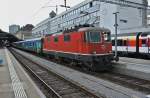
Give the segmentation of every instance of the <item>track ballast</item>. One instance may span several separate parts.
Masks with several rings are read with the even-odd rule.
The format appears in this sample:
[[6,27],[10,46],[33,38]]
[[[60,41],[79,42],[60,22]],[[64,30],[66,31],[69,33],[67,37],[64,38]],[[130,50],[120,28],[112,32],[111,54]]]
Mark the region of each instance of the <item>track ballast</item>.
[[[20,54],[19,54],[11,49],[10,49],[13,54],[16,58],[25,68],[31,77],[34,78],[35,81],[47,98],[98,98],[97,96],[92,93],[89,92],[85,90],[81,87],[77,85],[73,84],[67,80],[66,80],[59,76],[53,73],[46,69],[47,68],[42,67],[42,65],[38,64],[37,63],[32,61],[25,57]],[[103,97],[102,97],[100,98],[105,98]]]

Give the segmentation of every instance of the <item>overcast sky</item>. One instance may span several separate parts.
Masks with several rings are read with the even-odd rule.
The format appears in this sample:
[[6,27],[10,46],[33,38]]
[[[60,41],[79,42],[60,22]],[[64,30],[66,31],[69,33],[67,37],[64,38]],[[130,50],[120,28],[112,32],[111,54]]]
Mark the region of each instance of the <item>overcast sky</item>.
[[[55,8],[41,8],[44,6],[52,6],[64,4],[64,0],[1,0],[0,7],[0,28],[5,31],[8,31],[8,28],[10,24],[17,24],[21,25],[21,26],[29,23],[34,25],[38,23],[44,19],[46,19],[48,16],[49,12],[51,12],[51,10],[55,10]],[[73,6],[85,0],[67,0],[67,4],[72,7]],[[66,9],[62,8],[59,7],[58,11],[59,13],[65,10]]]

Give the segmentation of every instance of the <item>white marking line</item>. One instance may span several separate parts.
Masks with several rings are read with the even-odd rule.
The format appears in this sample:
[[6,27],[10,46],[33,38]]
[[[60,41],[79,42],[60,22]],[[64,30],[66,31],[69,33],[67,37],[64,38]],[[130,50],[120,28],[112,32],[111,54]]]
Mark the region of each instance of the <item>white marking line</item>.
[[14,68],[14,66],[12,62],[10,57],[9,56],[8,51],[9,50],[5,49],[6,56],[8,64],[8,66],[9,70],[12,83],[12,87],[14,92],[15,98],[27,98],[26,92],[25,91],[23,87],[23,85],[18,77],[18,76]]

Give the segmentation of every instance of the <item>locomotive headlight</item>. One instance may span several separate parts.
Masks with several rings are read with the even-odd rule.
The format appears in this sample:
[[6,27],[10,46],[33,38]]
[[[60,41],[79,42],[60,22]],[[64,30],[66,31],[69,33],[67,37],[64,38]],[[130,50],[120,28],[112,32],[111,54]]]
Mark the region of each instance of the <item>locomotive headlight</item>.
[[96,54],[96,51],[94,51],[93,54]]
[[112,53],[112,51],[109,51],[109,53]]

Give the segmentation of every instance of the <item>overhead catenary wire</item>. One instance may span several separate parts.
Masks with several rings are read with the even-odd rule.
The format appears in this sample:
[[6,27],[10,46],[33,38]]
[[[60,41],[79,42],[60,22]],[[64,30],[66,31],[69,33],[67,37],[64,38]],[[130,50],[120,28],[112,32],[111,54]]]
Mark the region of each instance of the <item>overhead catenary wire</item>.
[[46,5],[50,3],[50,1],[53,1],[51,0],[50,0],[47,2],[42,6],[34,13],[32,17],[35,17]]

